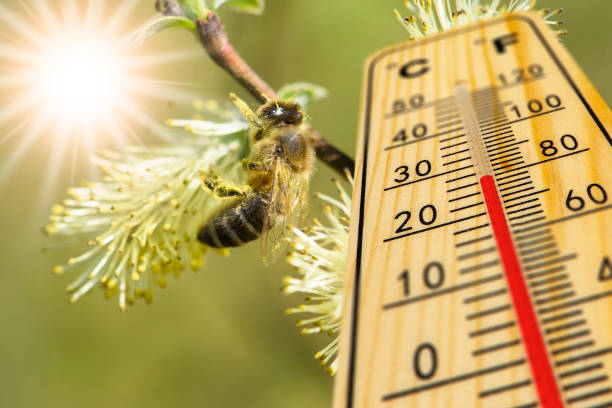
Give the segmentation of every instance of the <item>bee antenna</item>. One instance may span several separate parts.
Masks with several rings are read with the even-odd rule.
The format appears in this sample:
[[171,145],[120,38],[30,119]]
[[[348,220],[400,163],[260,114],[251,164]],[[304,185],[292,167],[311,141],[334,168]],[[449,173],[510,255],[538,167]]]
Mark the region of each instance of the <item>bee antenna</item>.
[[263,99],[264,99],[266,103],[271,101],[271,98],[267,95],[265,93],[261,92],[260,94]]
[[254,126],[258,128],[262,128],[263,126],[255,112],[253,112],[246,102],[245,102],[236,95],[234,93],[230,93],[229,96],[240,112],[246,120]]

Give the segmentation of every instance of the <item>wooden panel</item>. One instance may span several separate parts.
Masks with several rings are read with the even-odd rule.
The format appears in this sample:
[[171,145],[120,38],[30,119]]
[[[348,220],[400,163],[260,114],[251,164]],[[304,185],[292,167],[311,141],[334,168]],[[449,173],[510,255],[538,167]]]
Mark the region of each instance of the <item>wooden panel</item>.
[[612,395],[612,287],[612,253],[612,114],[555,36],[535,13],[519,13],[457,29],[416,42],[395,45],[374,55],[367,63],[352,218],[339,369],[335,385],[334,407],[461,407],[612,406]]

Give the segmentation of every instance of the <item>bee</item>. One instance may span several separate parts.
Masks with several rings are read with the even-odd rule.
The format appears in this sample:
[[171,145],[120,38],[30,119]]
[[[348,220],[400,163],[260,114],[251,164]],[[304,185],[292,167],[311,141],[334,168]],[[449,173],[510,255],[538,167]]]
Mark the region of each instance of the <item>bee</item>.
[[248,174],[247,186],[237,186],[222,180],[212,172],[202,175],[202,184],[204,188],[219,197],[232,199],[229,203],[203,225],[198,234],[198,240],[211,247],[223,248],[240,246],[261,236],[261,249],[262,259],[265,264],[270,264],[277,258],[285,244],[285,237],[289,231],[289,226],[302,227],[308,219],[309,211],[309,181],[313,171],[315,155],[313,145],[305,129],[305,116],[299,104],[285,100],[270,100],[253,112],[244,101],[231,94],[230,96],[242,114],[252,126],[249,137],[252,143],[250,156],[242,163]]

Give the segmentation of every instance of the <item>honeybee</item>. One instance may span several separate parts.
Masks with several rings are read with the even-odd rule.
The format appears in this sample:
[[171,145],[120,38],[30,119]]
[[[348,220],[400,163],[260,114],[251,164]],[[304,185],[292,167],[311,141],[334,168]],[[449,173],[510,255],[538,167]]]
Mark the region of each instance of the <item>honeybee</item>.
[[222,180],[215,174],[209,173],[202,175],[202,187],[219,197],[232,199],[227,206],[205,223],[198,233],[198,240],[206,245],[217,248],[223,248],[240,246],[261,236],[261,249],[262,259],[265,264],[270,264],[277,258],[285,244],[285,238],[290,226],[302,227],[309,217],[309,182],[313,169],[315,155],[312,143],[305,130],[305,116],[299,104],[285,100],[270,100],[253,112],[244,101],[231,94],[230,96],[242,114],[253,127],[249,136],[252,142],[250,155],[243,163],[243,167],[249,174],[246,186],[236,186]]

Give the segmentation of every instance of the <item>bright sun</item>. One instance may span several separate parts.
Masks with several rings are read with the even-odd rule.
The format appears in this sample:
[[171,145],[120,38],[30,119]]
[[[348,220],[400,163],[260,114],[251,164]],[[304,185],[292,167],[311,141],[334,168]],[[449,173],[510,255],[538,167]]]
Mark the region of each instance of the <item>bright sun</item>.
[[117,56],[113,55],[106,44],[100,42],[93,38],[78,38],[78,36],[67,36],[52,49],[43,56],[40,67],[40,83],[36,84],[47,107],[66,119],[73,119],[90,120],[112,112],[116,98],[120,95],[122,75]]
[[38,82],[33,86],[40,91],[40,99],[45,102],[45,107],[65,121],[80,122],[89,122],[107,118],[117,107],[117,99],[121,96],[122,90],[123,73],[121,69],[119,56],[113,54],[112,49],[102,41],[95,38],[81,38],[77,35],[69,35],[53,40],[54,45],[42,57]]
[[62,163],[98,153],[100,147],[121,147],[139,142],[139,134],[143,128],[162,138],[168,130],[162,126],[163,118],[150,117],[149,106],[154,100],[166,102],[189,101],[193,99],[191,91],[180,90],[179,85],[193,88],[193,84],[172,82],[148,76],[156,73],[158,66],[193,58],[195,50],[177,50],[144,54],[142,49],[134,47],[134,37],[145,22],[134,16],[139,0],[20,0],[14,11],[0,0],[0,134],[0,144],[11,139],[11,149],[5,157],[0,157],[0,189],[32,146],[40,145],[41,140],[49,148],[47,155],[49,161],[43,182],[47,188],[54,184]]

